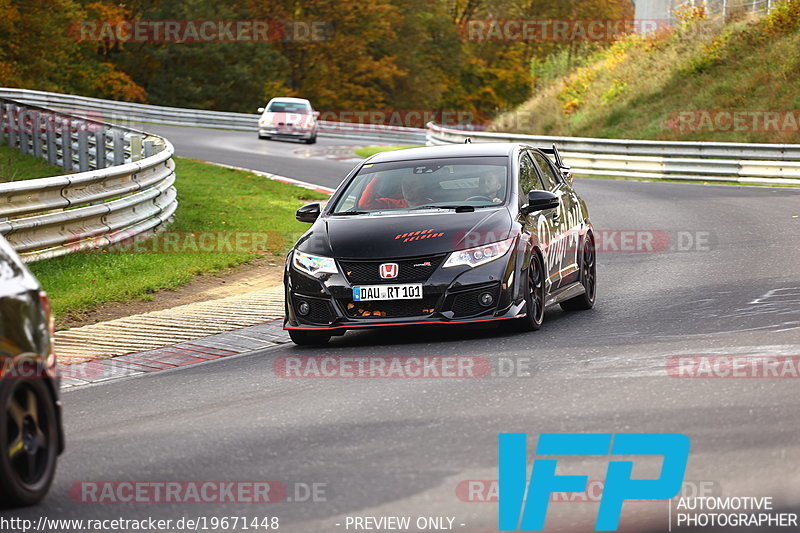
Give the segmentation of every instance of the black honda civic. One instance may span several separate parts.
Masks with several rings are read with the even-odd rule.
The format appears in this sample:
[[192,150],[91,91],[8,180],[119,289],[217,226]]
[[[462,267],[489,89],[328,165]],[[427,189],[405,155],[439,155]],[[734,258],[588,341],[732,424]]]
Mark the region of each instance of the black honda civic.
[[585,203],[573,189],[571,171],[561,160],[556,148],[541,148],[515,143],[470,143],[378,153],[361,163],[343,181],[323,210],[318,203],[305,206],[297,211],[297,220],[314,223],[288,254],[284,278],[286,313],[284,327],[297,345],[321,344],[347,330],[417,324],[460,324],[503,320],[516,330],[530,331],[541,328],[546,306],[558,303],[565,310],[590,309],[596,301],[596,257],[593,230]]

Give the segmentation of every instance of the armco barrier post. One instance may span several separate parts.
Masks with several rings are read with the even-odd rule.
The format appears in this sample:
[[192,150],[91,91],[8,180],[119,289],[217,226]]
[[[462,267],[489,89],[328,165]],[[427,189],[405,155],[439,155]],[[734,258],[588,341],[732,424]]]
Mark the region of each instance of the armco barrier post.
[[95,133],[95,152],[96,156],[95,160],[96,164],[96,169],[101,169],[106,167],[106,147],[105,142],[106,134],[106,130],[104,126],[101,126]]
[[16,148],[18,143],[19,135],[19,127],[18,123],[19,111],[16,105],[12,105],[8,107],[9,117],[9,145]]
[[28,151],[27,129],[26,122],[27,114],[25,109],[18,106],[16,115],[18,147],[23,154],[28,154],[29,150]]
[[9,130],[8,123],[8,115],[7,106],[4,102],[0,101],[0,146],[2,146],[7,134]]
[[65,117],[62,121],[61,125],[62,155],[62,167],[66,172],[70,172],[73,170],[72,151],[72,129],[71,120]]
[[48,114],[46,118],[46,125],[45,129],[46,133],[46,141],[47,159],[49,164],[54,166],[58,164],[58,158],[56,136],[56,117],[52,114]]
[[141,135],[130,135],[130,147],[131,161],[139,161],[142,157],[142,139]]
[[37,111],[31,111],[29,114],[30,118],[31,128],[32,152],[35,157],[40,158],[42,157],[42,146],[41,123],[41,114]]
[[145,140],[143,144],[144,148],[144,157],[146,158],[156,154],[155,142],[152,140]]
[[17,106],[13,106],[12,110],[11,121],[11,140],[10,145],[21,150],[20,144],[21,146],[20,113],[21,108]]
[[125,144],[125,140],[123,131],[118,129],[112,129],[113,143],[113,165],[120,165],[124,164],[125,154],[124,150]]
[[89,170],[88,136],[88,132],[85,123],[79,122],[77,126],[78,152],[79,171],[84,172]]
[[5,130],[8,136],[7,141],[9,146],[14,147],[16,146],[15,130],[16,128],[14,119],[15,113],[15,106],[12,104],[6,104],[5,109],[5,118],[4,120]]

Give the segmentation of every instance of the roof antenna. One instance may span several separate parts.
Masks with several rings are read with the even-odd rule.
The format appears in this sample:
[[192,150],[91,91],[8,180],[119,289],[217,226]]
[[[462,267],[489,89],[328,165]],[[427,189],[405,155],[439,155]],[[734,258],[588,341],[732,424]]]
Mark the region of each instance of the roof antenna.
[[471,138],[469,137],[467,137],[464,142],[466,144],[471,144],[472,142]]

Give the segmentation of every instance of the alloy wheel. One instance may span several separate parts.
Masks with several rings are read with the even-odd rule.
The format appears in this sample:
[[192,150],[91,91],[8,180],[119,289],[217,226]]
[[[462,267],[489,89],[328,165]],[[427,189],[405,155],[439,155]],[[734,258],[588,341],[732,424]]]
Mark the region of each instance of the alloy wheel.
[[45,479],[51,459],[50,447],[55,444],[55,435],[51,434],[52,425],[48,419],[47,411],[41,403],[49,400],[41,397],[29,383],[22,381],[15,388],[6,407],[7,417],[7,447],[8,459],[13,473],[21,483],[33,490]]

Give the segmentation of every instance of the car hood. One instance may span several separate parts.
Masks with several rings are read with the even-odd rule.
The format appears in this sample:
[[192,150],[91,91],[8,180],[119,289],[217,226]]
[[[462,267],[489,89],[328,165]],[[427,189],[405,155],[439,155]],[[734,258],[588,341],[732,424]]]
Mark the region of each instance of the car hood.
[[445,212],[413,213],[392,215],[332,216],[320,218],[300,240],[297,246],[303,252],[348,259],[384,259],[433,255],[495,242],[506,239],[512,227],[511,215],[505,207],[458,213],[450,211]]

